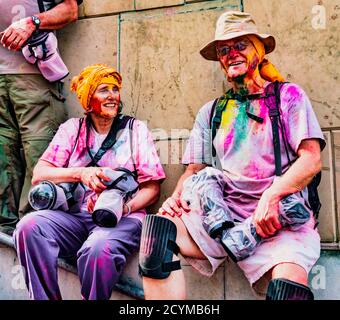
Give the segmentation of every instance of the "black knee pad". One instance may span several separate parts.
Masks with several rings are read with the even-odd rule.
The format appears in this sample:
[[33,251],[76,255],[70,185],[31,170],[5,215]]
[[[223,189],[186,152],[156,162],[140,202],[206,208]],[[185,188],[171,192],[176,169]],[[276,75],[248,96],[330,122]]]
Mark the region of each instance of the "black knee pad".
[[180,261],[172,261],[173,253],[178,254],[179,252],[179,248],[176,243],[177,228],[175,224],[171,221],[169,219],[154,215],[147,215],[144,220],[143,225],[139,257],[139,275],[156,279],[164,279],[168,277],[172,271],[177,270],[181,268]]
[[306,286],[293,281],[288,280],[283,278],[277,278],[279,279],[274,279],[270,281],[267,292],[266,300],[314,300],[314,296],[311,290]]

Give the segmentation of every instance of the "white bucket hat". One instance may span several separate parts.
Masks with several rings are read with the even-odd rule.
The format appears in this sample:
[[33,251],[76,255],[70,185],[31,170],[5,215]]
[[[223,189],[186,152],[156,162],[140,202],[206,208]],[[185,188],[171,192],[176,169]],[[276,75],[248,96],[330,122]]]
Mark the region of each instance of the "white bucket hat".
[[200,50],[200,54],[206,59],[209,60],[218,61],[216,49],[216,45],[218,41],[234,39],[235,38],[246,35],[254,35],[258,37],[263,43],[265,48],[265,53],[267,54],[273,51],[275,47],[275,40],[273,36],[268,34],[260,34],[257,29],[255,22],[250,14],[248,13],[236,11],[227,11],[222,14],[218,19],[216,25],[215,38]]

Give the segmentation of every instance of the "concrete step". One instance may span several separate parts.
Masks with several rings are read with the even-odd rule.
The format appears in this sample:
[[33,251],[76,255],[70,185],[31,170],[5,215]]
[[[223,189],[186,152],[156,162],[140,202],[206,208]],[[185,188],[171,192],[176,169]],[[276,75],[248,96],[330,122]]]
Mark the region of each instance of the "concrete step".
[[[186,279],[188,295],[188,299],[203,300],[249,300],[264,299],[253,293],[246,279],[236,264],[228,260],[223,264],[211,278],[203,277],[190,266],[181,257],[181,263]],[[13,239],[7,235],[0,233],[0,300],[21,300],[28,299],[28,296],[21,270],[13,245]],[[320,300],[327,299],[340,300],[340,252],[335,250],[331,251],[327,250],[323,250],[320,258],[310,273],[309,282],[316,299]],[[138,274],[138,255],[137,253],[128,258],[128,263],[123,274],[112,293],[111,300],[143,299],[142,279]],[[63,259],[58,260],[59,267],[58,271],[59,283],[63,299],[68,300],[77,300],[81,299],[80,292],[80,285],[75,266]]]

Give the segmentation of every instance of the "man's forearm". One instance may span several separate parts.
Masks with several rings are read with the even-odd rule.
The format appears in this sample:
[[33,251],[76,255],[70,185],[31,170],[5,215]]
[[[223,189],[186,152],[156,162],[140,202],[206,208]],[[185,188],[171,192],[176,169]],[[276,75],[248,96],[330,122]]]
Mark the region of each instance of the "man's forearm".
[[307,154],[299,157],[289,169],[280,178],[276,180],[273,184],[266,192],[270,192],[273,196],[278,198],[278,200],[282,199],[290,194],[295,193],[300,191],[308,185],[311,181],[314,175],[318,173],[321,169],[321,161],[311,155]]
[[76,0],[68,0],[70,1],[65,1],[57,5],[57,6],[50,10],[42,13],[36,14],[39,18],[41,20],[40,29],[45,30],[54,30],[62,28],[71,22],[76,21],[78,17],[78,8]]
[[176,185],[175,189],[172,194],[172,197],[177,198],[181,195],[183,187],[183,183],[186,178],[196,173],[206,167],[206,165],[202,164],[189,164],[185,171],[179,179]]

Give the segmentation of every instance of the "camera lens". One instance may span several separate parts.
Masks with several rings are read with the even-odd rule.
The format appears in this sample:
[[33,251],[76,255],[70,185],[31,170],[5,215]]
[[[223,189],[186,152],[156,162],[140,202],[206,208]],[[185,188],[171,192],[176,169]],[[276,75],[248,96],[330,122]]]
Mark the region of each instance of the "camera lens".
[[102,210],[97,210],[93,212],[92,217],[93,220],[98,226],[103,227],[115,227],[117,223],[117,219],[116,215],[111,212],[110,211],[101,209]]
[[48,209],[52,207],[53,207],[53,203],[55,202],[55,191],[53,187],[54,187],[50,182],[46,181],[39,184],[31,189],[29,196],[29,202],[33,209],[37,210],[41,210]]

